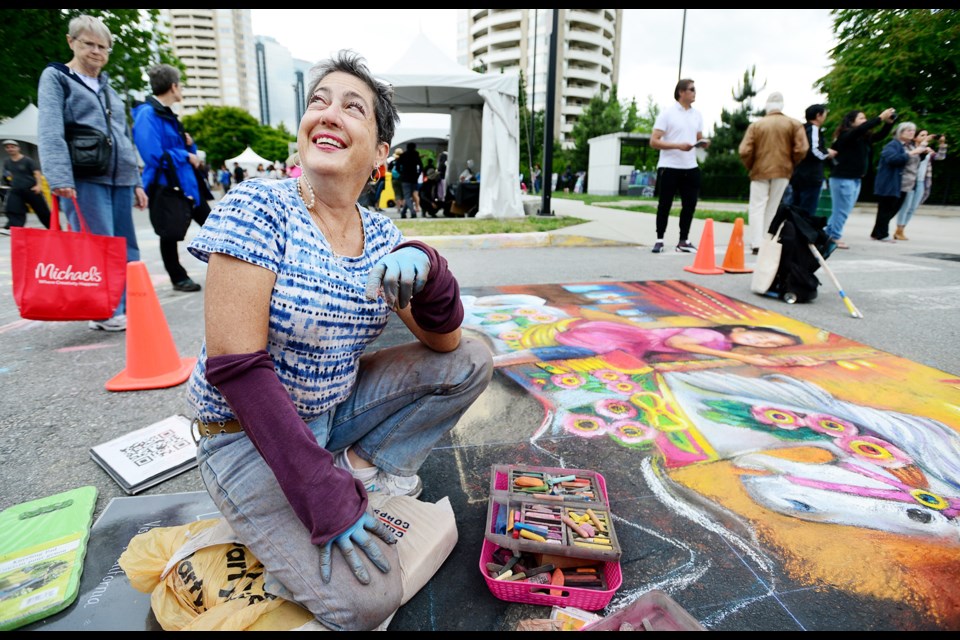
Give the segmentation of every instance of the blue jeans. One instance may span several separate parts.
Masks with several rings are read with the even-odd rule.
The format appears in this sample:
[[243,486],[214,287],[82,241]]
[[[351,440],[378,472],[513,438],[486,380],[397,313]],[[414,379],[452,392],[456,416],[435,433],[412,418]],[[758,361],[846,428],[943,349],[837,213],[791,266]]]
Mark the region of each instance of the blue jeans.
[[844,226],[858,199],[861,186],[861,179],[837,178],[831,177],[828,182],[831,193],[832,212],[825,229],[828,236],[833,240],[838,240],[842,237]]
[[[84,219],[91,233],[99,235],[125,237],[127,246],[127,262],[141,260],[132,214],[134,199],[134,187],[123,187],[97,184],[81,180],[76,180],[77,201]],[[61,197],[60,202],[72,230],[79,230],[80,226],[72,201]],[[119,304],[113,316],[125,314],[126,288]]]
[[[384,575],[358,550],[371,578],[370,585],[359,584],[337,548],[333,550],[332,582],[324,585],[319,574],[319,548],[311,543],[309,533],[293,511],[268,467],[244,432],[202,438],[197,451],[202,480],[218,509],[254,556],[261,561],[270,577],[271,592],[306,607],[326,626],[335,630],[373,629],[399,607],[402,593],[396,550],[373,537],[391,563],[391,571]],[[332,453],[350,446],[360,457],[393,474],[407,476],[415,474],[438,441],[449,432],[486,387],[493,371],[490,349],[480,340],[465,337],[457,349],[442,355],[414,342],[362,355],[357,382],[350,396],[334,409],[308,423],[319,444]]]
[[896,216],[896,225],[903,227],[907,226],[913,215],[919,205],[923,195],[925,186],[924,181],[918,179],[915,186],[914,190],[907,193],[907,195]]

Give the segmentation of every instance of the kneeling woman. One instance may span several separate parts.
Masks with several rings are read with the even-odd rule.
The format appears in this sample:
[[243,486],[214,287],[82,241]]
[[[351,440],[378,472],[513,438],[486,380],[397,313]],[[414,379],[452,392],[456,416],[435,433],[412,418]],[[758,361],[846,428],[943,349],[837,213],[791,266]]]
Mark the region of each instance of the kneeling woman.
[[[390,87],[375,80],[357,54],[345,50],[316,66],[297,140],[302,176],[283,180],[249,179],[229,190],[188,248],[197,258],[208,261],[204,345],[187,391],[201,436],[198,453],[202,478],[221,513],[278,584],[276,594],[301,604],[330,629],[373,629],[399,607],[401,580],[391,533],[368,510],[368,492],[418,496],[423,486],[417,472],[434,446],[455,424],[486,387],[492,374],[491,353],[481,342],[461,338],[462,307],[458,284],[442,256],[424,243],[406,241],[390,219],[356,204],[362,189],[386,157],[398,118]],[[398,315],[417,341],[373,352],[364,351],[384,330],[390,311]]]

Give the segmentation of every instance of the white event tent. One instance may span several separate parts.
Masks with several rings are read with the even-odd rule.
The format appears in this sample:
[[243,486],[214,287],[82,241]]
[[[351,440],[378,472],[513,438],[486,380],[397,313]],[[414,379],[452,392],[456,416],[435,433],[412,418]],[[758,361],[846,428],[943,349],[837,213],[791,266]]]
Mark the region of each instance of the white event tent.
[[239,155],[233,158],[227,159],[225,162],[229,170],[233,170],[234,163],[237,163],[246,170],[249,176],[255,176],[258,165],[262,165],[265,168],[274,162],[258,155],[251,147],[247,146],[245,150]]
[[432,113],[449,114],[451,119],[448,158],[447,184],[455,184],[468,159],[474,160],[474,168],[480,171],[480,190],[477,218],[493,218],[522,217],[524,213],[519,185],[519,112],[518,108],[519,76],[514,74],[480,74],[460,65],[446,57],[444,53],[420,33],[407,51],[386,73],[374,73],[378,78],[391,84],[395,92],[394,101],[401,114],[406,113]]
[[0,139],[12,139],[33,145],[38,145],[38,110],[37,106],[31,103],[18,114],[12,117],[0,124]]

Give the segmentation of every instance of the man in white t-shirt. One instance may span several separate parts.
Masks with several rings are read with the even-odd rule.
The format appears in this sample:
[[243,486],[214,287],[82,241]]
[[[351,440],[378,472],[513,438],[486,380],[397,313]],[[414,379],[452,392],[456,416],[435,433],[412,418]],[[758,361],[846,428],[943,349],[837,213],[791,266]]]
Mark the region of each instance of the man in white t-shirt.
[[676,103],[659,115],[655,121],[650,146],[660,151],[658,166],[657,185],[659,200],[656,221],[657,240],[653,250],[654,254],[663,252],[665,234],[673,200],[679,190],[681,201],[679,241],[675,250],[683,252],[692,252],[697,250],[688,238],[700,188],[700,170],[695,153],[697,145],[707,149],[711,142],[702,136],[703,123],[701,114],[691,106],[696,98],[696,89],[692,79],[681,79],[676,85],[674,96]]

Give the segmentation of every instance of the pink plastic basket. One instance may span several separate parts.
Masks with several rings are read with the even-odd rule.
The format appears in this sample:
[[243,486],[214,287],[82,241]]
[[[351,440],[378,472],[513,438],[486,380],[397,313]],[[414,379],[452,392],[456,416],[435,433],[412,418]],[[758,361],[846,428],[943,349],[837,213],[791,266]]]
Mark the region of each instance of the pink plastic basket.
[[[622,574],[619,562],[604,562],[604,575],[608,590],[585,589],[568,586],[562,587],[519,581],[512,582],[492,579],[487,573],[485,565],[493,560],[493,553],[497,548],[496,544],[488,540],[484,540],[479,565],[479,569],[493,595],[499,599],[507,601],[546,606],[570,606],[592,611],[604,608],[610,601],[616,591],[622,584]],[[550,595],[550,589],[561,590],[561,595]]]

